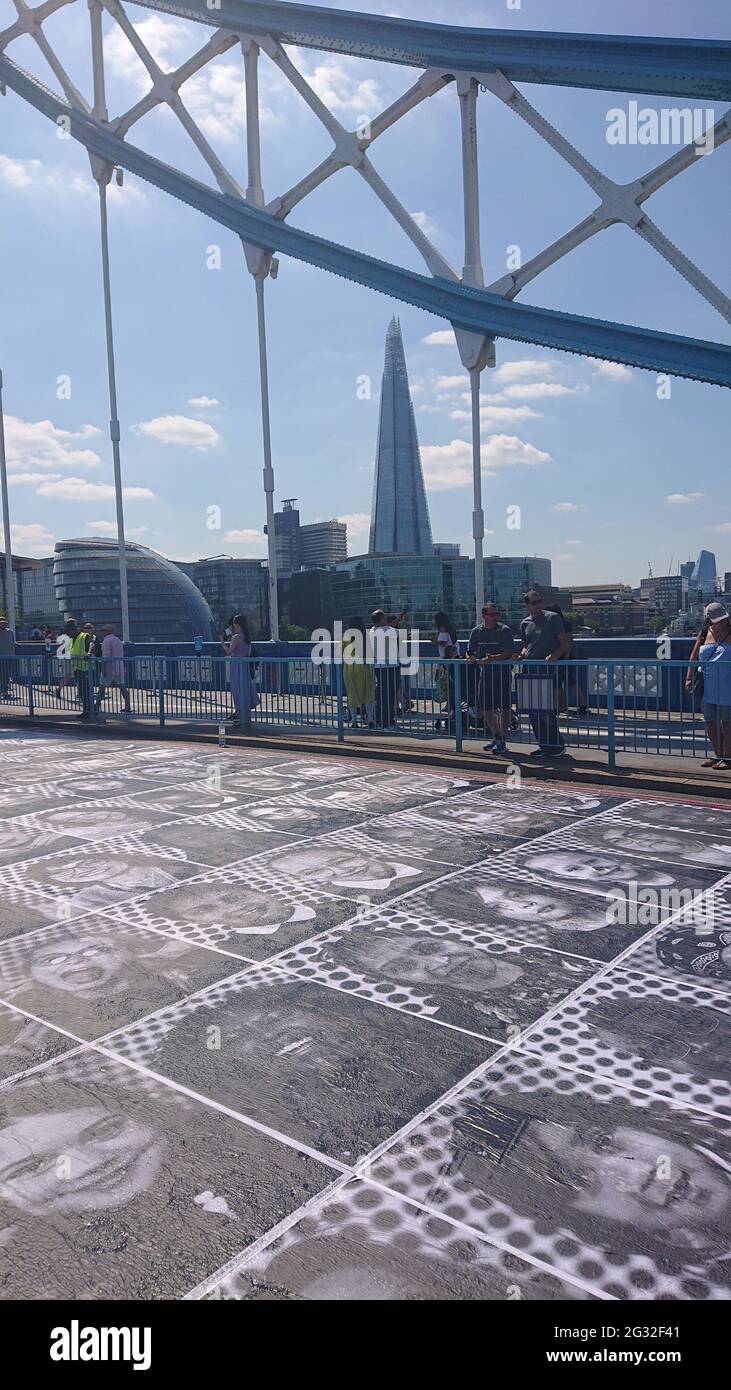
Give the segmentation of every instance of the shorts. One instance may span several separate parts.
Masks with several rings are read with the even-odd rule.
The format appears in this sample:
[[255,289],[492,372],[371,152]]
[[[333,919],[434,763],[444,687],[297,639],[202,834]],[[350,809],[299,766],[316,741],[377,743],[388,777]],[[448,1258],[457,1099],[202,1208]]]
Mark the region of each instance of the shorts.
[[731,706],[727,705],[721,705],[714,703],[703,701],[702,707],[704,719],[710,722],[724,722],[731,721]]
[[478,702],[480,708],[487,711],[498,710],[508,710],[511,705],[511,673],[509,668],[505,670],[498,670],[497,663],[484,668],[480,673],[480,678]]

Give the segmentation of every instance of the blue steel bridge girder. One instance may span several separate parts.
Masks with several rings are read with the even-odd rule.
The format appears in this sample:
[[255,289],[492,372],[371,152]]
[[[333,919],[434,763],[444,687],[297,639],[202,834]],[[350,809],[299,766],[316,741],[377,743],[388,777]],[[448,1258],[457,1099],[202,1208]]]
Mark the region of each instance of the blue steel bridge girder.
[[450,321],[458,330],[521,341],[731,388],[731,346],[512,302],[493,292],[439,276],[420,275],[291,226],[232,194],[212,189],[114,135],[107,124],[67,104],[7,58],[0,55],[0,80],[54,122],[65,121],[70,134],[100,159],[131,172],[201,212],[254,246],[287,254]]
[[499,70],[512,81],[651,95],[731,101],[731,44],[719,40],[687,39],[503,30],[443,25],[276,0],[220,0],[220,8],[204,0],[135,0],[144,7],[253,36],[275,35],[280,42],[421,68],[440,67],[455,74]]

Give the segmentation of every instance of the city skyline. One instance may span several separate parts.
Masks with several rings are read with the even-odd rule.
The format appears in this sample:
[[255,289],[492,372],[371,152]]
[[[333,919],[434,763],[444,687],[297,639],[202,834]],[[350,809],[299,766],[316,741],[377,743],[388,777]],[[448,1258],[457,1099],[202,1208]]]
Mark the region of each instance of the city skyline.
[[[719,389],[673,379],[670,399],[659,399],[654,374],[502,341],[495,368],[483,373],[481,416],[487,551],[546,554],[562,584],[641,578],[708,548],[718,551],[720,573],[731,567],[731,518],[722,508],[728,410]],[[265,557],[253,296],[237,239],[126,175],[124,188],[110,188],[111,249],[128,536],[184,561],[226,550],[237,556]],[[0,160],[0,182],[13,216],[2,220],[0,245],[16,272],[8,281],[0,347],[4,371],[14,550],[40,556],[69,534],[115,535],[101,324],[96,216],[87,157],[73,142],[63,142],[10,93],[2,110],[6,152]],[[367,549],[383,331],[390,311],[378,296],[281,256],[278,280],[267,290],[276,495],[297,494],[309,520],[346,519],[352,554]],[[399,307],[434,533],[471,551],[468,384],[449,328],[415,309]],[[525,300],[719,339],[724,333],[717,314],[624,228],[617,228],[546,273]],[[500,191],[489,207],[484,252],[486,279],[504,269],[507,247],[525,253],[586,211],[586,194],[549,151],[487,95],[480,98],[482,187]],[[450,93],[436,95],[420,114],[424,158],[413,159],[408,126],[391,131],[374,157],[421,225],[459,265],[460,183],[451,169]],[[661,193],[663,226],[674,243],[691,249],[701,236],[704,265],[715,279],[724,275],[723,188],[709,166],[729,155],[722,150]],[[349,184],[347,172],[303,208],[299,223],[359,246],[367,241],[376,254],[416,267],[415,255],[363,187]],[[268,188],[293,181],[322,146],[318,130],[262,58],[263,141]],[[615,178],[632,179],[656,162],[657,150],[607,145],[605,96],[545,87],[530,98],[565,131],[581,123],[580,148]],[[309,80],[348,125],[395,94],[403,80],[391,67],[301,51],[296,56]],[[242,145],[239,68],[224,54],[212,78],[194,85],[194,109],[208,137],[235,160]],[[651,31],[658,26],[652,9],[620,0],[600,22],[571,0],[533,1],[530,14],[511,10],[508,22],[517,27]],[[165,68],[180,60],[183,25],[130,6],[130,14]],[[402,12],[452,22],[506,24],[504,4],[446,6],[414,0]],[[139,94],[142,72],[126,40],[111,33],[107,45],[116,100]],[[154,112],[149,118],[151,138],[182,167],[201,173],[183,140]],[[61,50],[75,72],[87,45],[58,17]],[[683,6],[673,0],[663,8],[663,31],[682,36],[691,22]],[[46,256],[31,263],[26,250],[41,234],[52,207],[55,239]],[[720,31],[713,5],[697,5],[692,27],[711,38]],[[21,40],[16,56],[44,80],[43,61]],[[520,507],[520,533],[507,531],[508,508]],[[220,244],[220,270],[208,268],[210,243]],[[59,311],[61,300],[75,303],[74,325]],[[8,0],[0,0],[0,20],[12,14]]]

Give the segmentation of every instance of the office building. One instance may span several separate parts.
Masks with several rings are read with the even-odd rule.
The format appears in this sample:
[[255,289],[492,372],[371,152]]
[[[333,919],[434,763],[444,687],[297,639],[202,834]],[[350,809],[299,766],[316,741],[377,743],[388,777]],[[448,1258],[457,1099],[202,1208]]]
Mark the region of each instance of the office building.
[[461,546],[457,543],[452,543],[442,542],[433,544],[433,554],[440,558],[456,558],[460,556],[461,552]]
[[275,513],[274,520],[277,571],[279,575],[287,575],[297,571],[300,567],[300,547],[299,543],[300,527],[300,512],[295,506],[296,498],[283,499],[282,510]]
[[433,544],[414,414],[399,321],[394,316],[387,330],[384,368],[382,380],[379,424],[370,531],[369,554],[376,556],[391,554],[433,557]]
[[8,616],[12,624],[19,633],[37,626],[59,626],[60,611],[56,598],[53,574],[53,557],[39,559],[14,555],[12,560],[14,579],[14,602],[9,606],[6,601],[5,582],[4,553],[0,551],[0,611]]
[[[346,621],[351,615],[368,621],[373,610],[380,607],[388,614],[409,613],[412,624],[427,634],[433,630],[435,613],[442,608],[449,614],[460,633],[466,635],[475,623],[474,560],[465,556],[449,558],[413,554],[352,557],[330,572],[333,615]],[[538,586],[548,599],[551,594],[551,561],[540,557],[508,557],[490,556],[483,561],[485,596],[497,602],[504,620],[517,624],[526,612],[522,596],[527,589]]]
[[268,585],[268,568],[263,560],[220,555],[191,562],[175,562],[202,594],[212,612],[217,631],[225,629],[234,614],[243,613],[248,619],[252,637],[262,639],[269,636]]
[[671,575],[644,578],[640,581],[640,601],[658,616],[673,618],[687,609],[689,589],[687,579],[682,575]]
[[[135,543],[126,542],[126,557],[131,641],[189,642],[199,635],[208,641],[216,635],[211,610],[199,590],[176,564],[155,552]],[[64,618],[72,616],[80,623],[92,622],[96,628],[110,622],[121,636],[122,620],[117,540],[97,538],[62,540],[55,546],[54,577],[57,598]]]
[[347,524],[336,519],[302,524],[299,511],[295,505],[297,498],[283,499],[282,510],[275,513],[274,521],[278,576],[283,577],[296,573],[301,569],[327,567],[347,558]]
[[327,521],[311,523],[300,525],[299,534],[299,550],[300,568],[326,568],[347,559],[347,524],[335,519]]
[[713,596],[716,589],[717,564],[715,554],[702,548],[699,554],[689,581],[690,590],[698,590],[704,595]]

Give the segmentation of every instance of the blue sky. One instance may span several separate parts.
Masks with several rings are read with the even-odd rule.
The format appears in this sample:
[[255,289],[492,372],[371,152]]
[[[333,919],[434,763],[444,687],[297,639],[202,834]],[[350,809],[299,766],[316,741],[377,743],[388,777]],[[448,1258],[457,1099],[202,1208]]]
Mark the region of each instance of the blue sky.
[[[497,370],[483,374],[484,497],[489,551],[549,555],[559,582],[638,581],[708,548],[716,551],[720,572],[731,568],[731,502],[728,497],[729,396],[718,388],[674,380],[670,399],[659,399],[653,373],[604,370],[591,360],[498,342]],[[174,558],[265,554],[254,289],[237,238],[129,176],[109,201],[127,534]],[[25,554],[50,554],[55,538],[114,533],[96,197],[86,154],[10,92],[0,103],[0,250],[4,272],[0,332],[15,548]],[[276,497],[296,496],[304,520],[346,517],[351,554],[366,549],[384,336],[394,305],[371,292],[282,257],[278,279],[266,282]],[[479,98],[483,262],[487,284],[505,272],[507,248],[518,245],[525,261],[591,211],[595,196],[555,153],[494,97]],[[726,342],[731,335],[722,318],[629,228],[606,230],[525,287],[521,300]],[[399,305],[435,538],[470,545],[468,380],[444,323]],[[360,8],[446,22],[555,30],[731,37],[731,15],[715,0],[616,0],[611,7],[589,0],[524,0],[517,10],[499,0],[388,0]],[[454,266],[463,265],[458,98],[450,85],[372,144],[372,163]],[[728,294],[729,143],[662,189],[646,206],[655,220]],[[290,222],[417,270],[424,266],[410,242],[354,170],[338,173],[295,208]],[[264,189],[267,200],[290,187],[329,152],[330,138],[266,57],[260,68]],[[608,175],[624,183],[666,158],[671,149],[607,144],[607,111],[627,97],[523,85],[527,98]],[[416,78],[413,70],[301,50],[291,56],[346,128],[387,106]],[[187,106],[227,169],[246,185],[241,56],[234,48],[181,88]],[[126,11],[163,68],[176,67],[211,31],[129,4]],[[144,116],[128,138],[199,178],[212,177],[175,117],[166,108]],[[51,18],[45,31],[81,91],[91,96],[87,5],[78,0]],[[106,16],[110,116],[132,106],[150,84],[125,37]],[[8,55],[54,86],[43,58],[27,37],[9,46]],[[507,507],[521,506],[521,530],[506,529]],[[11,0],[0,0],[0,30],[15,17]],[[210,245],[221,246],[221,269],[208,268]],[[221,529],[208,528],[211,507],[221,508]],[[357,385],[370,377],[370,400]]]

